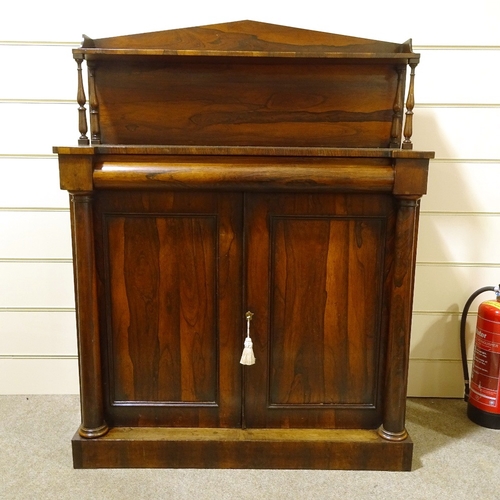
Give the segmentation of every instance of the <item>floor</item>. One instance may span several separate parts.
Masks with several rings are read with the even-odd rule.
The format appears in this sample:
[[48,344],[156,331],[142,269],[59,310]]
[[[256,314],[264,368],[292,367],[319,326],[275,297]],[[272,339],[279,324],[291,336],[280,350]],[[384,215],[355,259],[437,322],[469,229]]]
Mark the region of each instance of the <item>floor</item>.
[[47,396],[25,396],[0,396],[0,500],[53,499],[102,500],[155,499],[214,499],[218,500],[299,499],[379,499],[500,500],[500,431],[482,428],[469,421],[466,416],[466,403],[460,400],[446,399],[412,399],[408,401],[407,427],[415,444],[412,472],[305,471],[249,470],[176,470],[172,469],[98,470],[73,470],[70,441],[79,424],[79,396],[69,395]]

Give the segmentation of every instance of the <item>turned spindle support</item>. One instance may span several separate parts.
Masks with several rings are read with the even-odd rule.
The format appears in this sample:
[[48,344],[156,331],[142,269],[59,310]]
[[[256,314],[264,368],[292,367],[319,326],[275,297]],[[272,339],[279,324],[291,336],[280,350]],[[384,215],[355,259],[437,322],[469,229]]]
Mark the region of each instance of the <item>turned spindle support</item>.
[[95,63],[88,61],[87,60],[87,64],[89,76],[89,96],[90,118],[91,144],[101,144],[99,116],[99,103],[97,97],[95,85]]
[[75,55],[74,58],[77,64],[78,80],[77,102],[79,106],[78,110],[79,124],[79,128],[80,136],[78,140],[78,145],[89,145],[89,140],[87,136],[88,127],[87,123],[86,110],[85,106],[86,102],[86,98],[83,84],[82,69],[83,55]]
[[413,149],[413,145],[411,139],[413,131],[413,111],[415,103],[414,92],[414,87],[415,69],[419,61],[410,60],[409,65],[411,69],[410,77],[410,81],[407,99],[406,104],[406,116],[404,130],[404,135],[405,139],[402,145],[402,149]]
[[393,106],[393,118],[391,130],[390,148],[399,148],[401,144],[402,117],[403,115],[403,102],[404,98],[403,79],[404,66],[398,66],[396,70],[398,77],[396,94]]

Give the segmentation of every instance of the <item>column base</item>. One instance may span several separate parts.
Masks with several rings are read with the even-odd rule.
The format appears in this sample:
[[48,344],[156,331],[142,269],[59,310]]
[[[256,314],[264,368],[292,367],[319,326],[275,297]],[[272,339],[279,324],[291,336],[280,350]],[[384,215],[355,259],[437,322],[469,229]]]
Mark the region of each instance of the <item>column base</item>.
[[409,435],[406,429],[402,429],[404,430],[400,432],[394,432],[388,431],[383,428],[383,426],[381,426],[378,430],[378,435],[384,439],[390,441],[395,441],[397,442],[406,440],[409,436]]
[[101,437],[105,435],[109,430],[107,423],[103,423],[103,425],[97,428],[85,428],[82,423],[78,430],[78,434],[82,437],[88,439],[92,439]]

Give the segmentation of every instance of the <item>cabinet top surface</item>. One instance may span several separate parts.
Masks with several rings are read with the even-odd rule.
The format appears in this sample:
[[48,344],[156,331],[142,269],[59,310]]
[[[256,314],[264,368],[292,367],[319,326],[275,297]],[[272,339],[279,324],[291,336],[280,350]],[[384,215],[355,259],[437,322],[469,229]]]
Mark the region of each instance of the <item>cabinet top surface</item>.
[[164,155],[223,156],[272,156],[295,157],[320,157],[343,158],[388,158],[429,159],[434,158],[435,153],[430,151],[421,151],[386,148],[325,148],[303,147],[267,147],[195,146],[154,146],[132,145],[97,145],[99,146],[54,147],[53,152],[60,155],[96,155],[107,154],[130,155]]
[[83,47],[73,50],[75,56],[81,55],[88,59],[111,55],[188,56],[260,57],[366,59],[409,59],[418,60],[419,55],[412,52],[411,39],[404,43],[393,43],[289,27],[253,21],[240,21],[220,24],[98,39],[92,39],[84,35]]

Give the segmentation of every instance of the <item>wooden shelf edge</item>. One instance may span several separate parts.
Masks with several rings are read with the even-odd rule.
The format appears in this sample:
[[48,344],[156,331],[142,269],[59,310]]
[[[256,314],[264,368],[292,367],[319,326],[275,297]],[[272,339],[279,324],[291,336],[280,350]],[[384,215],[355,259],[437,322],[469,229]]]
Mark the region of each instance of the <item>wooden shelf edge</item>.
[[221,156],[276,156],[358,158],[387,158],[430,159],[434,158],[434,152],[384,148],[353,148],[331,147],[279,147],[257,146],[200,146],[166,145],[97,145],[93,146],[53,146],[53,153],[61,155],[87,155],[101,154],[153,155],[192,155],[209,156],[214,155]]
[[76,48],[72,51],[75,56],[82,56],[88,59],[113,56],[142,56],[151,57],[155,56],[174,57],[197,57],[252,58],[273,58],[271,59],[284,58],[307,59],[308,61],[314,59],[368,60],[385,61],[399,60],[406,63],[410,59],[418,59],[420,55],[412,52],[387,53],[371,52],[346,52],[330,50],[323,51],[305,50],[274,50],[224,50],[202,49],[171,49],[158,47],[156,48]]

